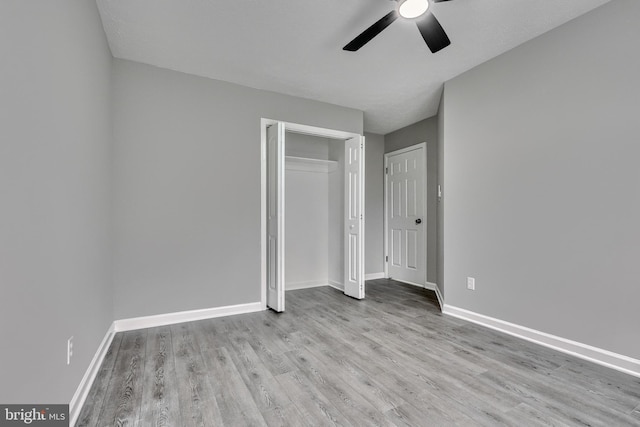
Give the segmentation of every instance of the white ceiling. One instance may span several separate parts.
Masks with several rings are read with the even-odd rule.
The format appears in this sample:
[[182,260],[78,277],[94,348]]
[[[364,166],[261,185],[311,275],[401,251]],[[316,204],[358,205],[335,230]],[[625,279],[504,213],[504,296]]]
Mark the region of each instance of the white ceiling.
[[356,53],[343,51],[342,47],[367,27],[396,7],[396,2],[387,0],[96,0],[113,56],[182,72],[349,107],[364,111],[365,131],[385,134],[436,114],[443,82],[469,69],[600,5],[610,0],[455,0],[433,4],[431,9],[451,39],[452,45],[433,55],[424,43],[414,22],[399,19]]

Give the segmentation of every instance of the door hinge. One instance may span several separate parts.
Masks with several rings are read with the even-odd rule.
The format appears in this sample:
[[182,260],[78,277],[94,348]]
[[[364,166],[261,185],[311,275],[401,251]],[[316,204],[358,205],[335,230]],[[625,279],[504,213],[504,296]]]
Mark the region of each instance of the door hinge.
[[388,262],[388,256],[385,256],[385,261]]
[[388,174],[388,167],[385,167],[385,174]]
[[361,221],[363,218],[363,214],[361,214],[360,217]]

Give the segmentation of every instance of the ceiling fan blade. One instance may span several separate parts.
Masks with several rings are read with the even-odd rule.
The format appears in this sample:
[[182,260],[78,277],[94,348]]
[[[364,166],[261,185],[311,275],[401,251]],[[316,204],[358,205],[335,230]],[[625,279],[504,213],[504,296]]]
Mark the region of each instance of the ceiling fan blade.
[[432,53],[435,53],[451,44],[451,43],[446,33],[436,18],[432,13],[428,12],[424,17],[416,21],[416,23],[422,36]]
[[367,43],[398,18],[398,14],[396,10],[393,10],[368,28],[346,45],[342,50],[351,51],[356,51]]
[[432,3],[437,3],[447,1],[451,1],[449,0],[431,0],[434,2]]

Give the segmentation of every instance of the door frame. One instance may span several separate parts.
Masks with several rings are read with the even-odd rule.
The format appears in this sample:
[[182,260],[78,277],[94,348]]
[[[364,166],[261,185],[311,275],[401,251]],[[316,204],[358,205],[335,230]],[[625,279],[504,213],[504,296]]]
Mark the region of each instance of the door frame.
[[423,165],[424,169],[423,184],[424,197],[423,198],[423,219],[424,225],[422,234],[425,251],[424,255],[425,259],[424,283],[418,284],[407,282],[402,282],[426,287],[428,282],[428,260],[427,251],[428,247],[427,242],[427,226],[428,222],[427,211],[427,186],[428,182],[427,163],[427,141],[420,143],[384,154],[384,214],[384,234],[383,238],[384,244],[384,272],[385,278],[389,277],[388,259],[389,253],[388,222],[388,205],[389,201],[388,188],[388,163],[389,157],[422,148],[423,150]]
[[[283,123],[286,131],[327,138],[347,140],[353,138],[364,138],[361,134],[301,124],[266,118],[261,118],[260,123],[260,127],[261,139],[260,143],[261,153],[261,199],[260,203],[261,219],[260,234],[261,232],[261,277],[260,281],[261,287],[261,308],[266,311],[267,308],[267,205],[267,131],[266,130],[268,126],[278,123]],[[364,261],[364,253],[362,258]],[[362,279],[364,282],[364,275]]]

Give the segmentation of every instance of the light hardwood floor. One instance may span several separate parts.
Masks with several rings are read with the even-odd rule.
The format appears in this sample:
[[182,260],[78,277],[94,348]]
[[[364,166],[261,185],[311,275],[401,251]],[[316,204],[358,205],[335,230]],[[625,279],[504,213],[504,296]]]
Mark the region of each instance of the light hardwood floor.
[[367,282],[365,301],[351,299],[334,289],[326,287],[286,292],[287,312],[280,314],[268,311],[121,333],[116,335],[80,415],[77,426],[323,426],[327,425],[382,426],[565,426],[640,426],[640,379],[441,314],[433,292],[383,279]]

